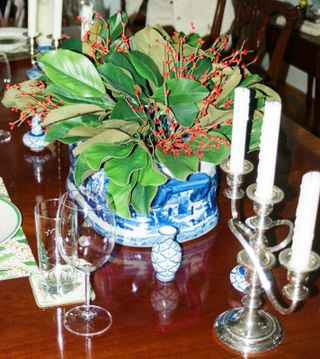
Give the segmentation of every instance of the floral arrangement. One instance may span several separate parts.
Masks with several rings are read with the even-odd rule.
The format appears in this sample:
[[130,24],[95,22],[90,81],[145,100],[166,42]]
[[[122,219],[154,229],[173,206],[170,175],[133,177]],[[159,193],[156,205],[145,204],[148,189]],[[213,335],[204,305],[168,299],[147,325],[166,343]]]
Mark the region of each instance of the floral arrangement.
[[126,35],[127,14],[120,12],[106,20],[97,16],[90,30],[82,39],[66,39],[60,49],[42,54],[39,60],[45,74],[36,81],[32,80],[10,87],[2,103],[16,111],[21,110],[19,119],[10,126],[18,125],[36,114],[40,114],[48,142],[58,140],[67,144],[77,144],[72,152],[77,157],[74,174],[76,184],[80,185],[93,173],[103,168],[109,180],[107,191],[110,201],[118,214],[124,217],[130,216],[130,207],[143,214],[149,213],[151,204],[159,187],[168,180],[168,176],[160,169],[165,166],[177,180],[186,180],[190,174],[198,171],[200,160],[217,164],[229,157],[232,125],[234,89],[239,86],[250,88],[252,95],[252,121],[249,144],[249,151],[258,147],[264,104],[266,99],[279,99],[278,95],[270,88],[260,83],[261,79],[258,75],[250,73],[245,63],[246,50],[239,49],[223,59],[223,52],[228,38],[216,39],[208,49],[202,49],[203,41],[198,34],[175,33],[171,37],[159,26],[148,26],[131,36]]

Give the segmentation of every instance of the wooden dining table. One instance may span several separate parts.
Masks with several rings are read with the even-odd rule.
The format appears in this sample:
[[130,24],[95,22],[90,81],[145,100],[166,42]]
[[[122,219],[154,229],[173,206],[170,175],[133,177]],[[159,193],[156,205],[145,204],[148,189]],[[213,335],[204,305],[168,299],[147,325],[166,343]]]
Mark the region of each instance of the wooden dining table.
[[[68,358],[72,359],[89,358],[149,359],[154,358],[240,358],[245,356],[225,348],[215,337],[213,327],[216,317],[227,309],[240,306],[242,295],[230,284],[230,272],[237,264],[237,253],[241,250],[241,246],[229,230],[227,222],[231,216],[229,199],[225,198],[222,193],[225,186],[225,175],[218,169],[219,180],[218,201],[220,216],[218,225],[207,234],[182,244],[183,261],[173,282],[164,284],[156,280],[150,257],[150,248],[133,248],[117,245],[109,262],[90,277],[96,297],[93,303],[107,308],[112,313],[113,323],[110,329],[102,335],[90,338],[77,336],[67,331],[63,325],[63,315],[71,305],[41,309],[36,304],[28,277],[0,281],[0,358]],[[22,143],[22,136],[29,130],[28,125],[13,129],[11,142],[0,145],[0,173],[12,201],[22,213],[22,227],[34,255],[37,260],[34,206],[39,200],[60,196],[65,190],[65,182],[69,171],[68,149],[66,145],[54,142],[40,152],[33,152]],[[284,191],[285,199],[275,206],[271,215],[273,219],[286,218],[294,221],[301,180],[304,173],[314,170],[320,170],[320,140],[284,116],[281,123],[282,130],[279,143],[275,184]],[[311,295],[293,314],[280,315],[265,297],[263,308],[278,318],[285,331],[284,341],[275,349],[261,356],[268,358],[319,358],[320,328],[320,271],[311,273],[308,284]],[[31,66],[28,58],[11,61],[14,82],[26,79],[26,70]],[[7,128],[10,121],[16,119],[18,115],[0,105],[0,128]],[[285,269],[278,264],[274,270],[274,286],[280,288],[287,283]],[[241,215],[245,218],[253,214],[252,203],[247,197],[241,201]],[[256,170],[244,178],[243,188],[255,182],[256,174]],[[320,252],[320,228],[318,223],[315,236],[314,250]],[[257,151],[247,157],[257,166]],[[273,240],[279,241],[284,234],[280,230]]]

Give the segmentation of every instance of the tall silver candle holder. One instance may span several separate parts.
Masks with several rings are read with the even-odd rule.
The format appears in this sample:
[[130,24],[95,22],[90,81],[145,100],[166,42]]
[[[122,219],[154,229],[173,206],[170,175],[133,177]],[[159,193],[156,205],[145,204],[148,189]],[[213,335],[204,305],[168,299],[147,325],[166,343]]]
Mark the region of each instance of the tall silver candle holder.
[[[27,76],[31,79],[35,79],[43,74],[41,67],[39,65],[38,59],[39,53],[43,52],[44,51],[38,50],[37,42],[37,38],[42,34],[38,33],[35,36],[31,37],[29,35],[29,46],[30,58],[32,66],[32,68],[28,70],[27,71]],[[53,40],[52,35],[48,35],[47,38],[51,39],[51,46],[45,46],[46,51],[53,49],[55,50],[59,48],[61,44],[62,39],[54,39]]]
[[[310,272],[317,270],[320,266],[320,255],[311,251],[308,268],[304,271],[297,271],[290,266],[291,248],[284,249],[291,241],[294,227],[292,222],[286,219],[272,220],[270,216],[274,205],[282,201],[284,196],[281,189],[274,185],[272,199],[268,202],[262,202],[255,194],[256,184],[251,184],[246,191],[246,195],[253,203],[254,216],[242,222],[236,209],[238,200],[244,197],[244,191],[240,188],[244,175],[250,172],[253,168],[252,164],[245,163],[243,174],[235,175],[230,173],[228,160],[220,166],[227,174],[228,187],[224,193],[226,197],[231,198],[231,209],[232,217],[228,222],[229,227],[234,236],[238,239],[243,248],[237,255],[237,260],[239,264],[245,267],[248,285],[244,292],[241,302],[243,306],[230,309],[218,316],[214,323],[214,332],[218,339],[225,345],[232,349],[245,354],[266,352],[273,349],[281,343],[284,336],[284,332],[278,319],[264,310],[260,309],[263,303],[262,294],[265,293],[273,307],[281,314],[289,314],[296,310],[298,303],[307,299],[309,290],[306,286]],[[276,265],[277,261],[275,253],[279,252],[278,258],[281,265],[287,269],[287,277],[288,283],[283,287],[282,292],[285,298],[289,300],[290,304],[286,306],[281,305],[274,292],[275,280],[272,275],[272,270]],[[270,229],[279,226],[288,226],[288,235],[278,244],[270,247],[267,233]]]

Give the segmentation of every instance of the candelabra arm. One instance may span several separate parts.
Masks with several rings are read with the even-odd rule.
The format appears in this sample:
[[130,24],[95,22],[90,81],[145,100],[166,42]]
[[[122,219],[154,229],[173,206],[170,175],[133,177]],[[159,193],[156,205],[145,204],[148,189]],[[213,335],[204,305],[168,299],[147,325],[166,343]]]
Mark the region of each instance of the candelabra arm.
[[265,290],[265,292],[269,300],[274,308],[275,309],[280,313],[285,315],[290,314],[296,310],[297,305],[299,302],[298,298],[292,301],[291,301],[290,305],[286,308],[280,304],[278,300],[274,294],[271,288],[271,286],[269,289]]
[[[295,310],[299,300],[299,296],[294,296],[294,300],[291,302],[290,306],[286,308],[281,305],[274,294],[272,288],[272,283],[266,274],[265,270],[262,267],[259,260],[256,255],[254,250],[249,244],[245,238],[240,232],[239,229],[247,235],[250,235],[251,230],[250,230],[240,221],[236,219],[230,219],[228,223],[230,229],[235,236],[243,247],[247,253],[255,268],[262,286],[268,298],[275,309],[282,314],[290,314]],[[284,241],[280,243],[281,245]]]
[[265,291],[269,290],[271,288],[271,284],[265,272],[261,266],[259,261],[255,254],[254,250],[249,244],[245,238],[240,232],[238,228],[243,232],[250,237],[253,235],[253,232],[247,227],[238,219],[231,219],[227,222],[231,231],[238,240],[243,247],[247,253],[255,268],[259,277],[261,284]]
[[289,232],[286,238],[278,244],[274,246],[270,247],[268,247],[269,251],[273,253],[273,252],[277,252],[283,249],[291,242],[293,234],[294,228],[294,227],[293,223],[289,220],[285,219],[280,219],[282,220],[277,220],[273,221],[272,227],[287,225],[289,228]]

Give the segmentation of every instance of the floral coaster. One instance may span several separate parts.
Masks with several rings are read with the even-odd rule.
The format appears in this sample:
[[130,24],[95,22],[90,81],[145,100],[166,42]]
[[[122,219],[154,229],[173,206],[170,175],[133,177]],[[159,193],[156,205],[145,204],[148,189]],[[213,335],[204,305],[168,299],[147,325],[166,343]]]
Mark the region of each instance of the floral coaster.
[[[74,289],[69,292],[61,294],[52,294],[45,291],[41,283],[40,279],[40,275],[39,271],[32,274],[29,279],[32,290],[36,303],[39,308],[46,308],[72,304],[79,303],[84,303],[85,297],[85,284],[84,273],[79,272],[76,283]],[[95,293],[91,288],[91,300],[95,300]]]
[[[28,276],[32,273],[37,270],[37,265],[27,240],[23,231],[21,227],[20,227],[16,234],[11,238],[5,241],[0,244],[0,281],[10,279]],[[9,200],[8,194],[2,179],[0,176],[0,195],[3,196]]]

